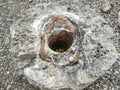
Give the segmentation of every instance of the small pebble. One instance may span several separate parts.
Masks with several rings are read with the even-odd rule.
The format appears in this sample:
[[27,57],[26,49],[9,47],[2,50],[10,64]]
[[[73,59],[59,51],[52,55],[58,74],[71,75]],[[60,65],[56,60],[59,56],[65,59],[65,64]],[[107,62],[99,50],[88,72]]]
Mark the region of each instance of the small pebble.
[[103,4],[102,7],[102,11],[106,13],[110,11],[112,7],[112,5],[108,2],[107,2]]
[[12,85],[8,85],[7,88],[7,90],[10,90],[11,86]]
[[28,0],[29,4],[30,3],[34,0]]

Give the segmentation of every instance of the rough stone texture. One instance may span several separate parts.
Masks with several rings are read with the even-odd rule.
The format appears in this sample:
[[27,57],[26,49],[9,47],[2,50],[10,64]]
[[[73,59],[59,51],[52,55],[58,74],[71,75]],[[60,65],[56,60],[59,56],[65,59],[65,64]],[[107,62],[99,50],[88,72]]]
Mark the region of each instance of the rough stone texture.
[[[11,58],[10,51],[9,53],[10,45],[10,35],[9,28],[12,23],[17,20],[22,16],[22,12],[27,9],[36,4],[43,2],[40,0],[34,0],[31,2],[26,1],[28,0],[0,0],[0,38],[0,89],[3,90],[39,90],[38,88],[33,86],[27,82],[26,78],[22,75],[21,74],[21,70],[18,69],[16,65]],[[98,0],[81,0],[79,3],[80,6],[88,5],[89,6],[93,9],[94,9],[100,14],[108,21],[110,26],[116,30],[113,32],[116,32],[116,36],[118,37],[118,40],[115,45],[116,45],[116,49],[120,52],[120,41],[119,37],[120,29],[118,26],[118,13],[120,10],[120,1],[118,0]],[[107,90],[105,89],[112,90],[119,90],[120,88],[120,61],[118,58],[117,60],[113,66],[102,76],[92,84],[88,86],[85,90]],[[101,12],[101,5],[104,4],[105,1],[106,1],[110,2],[113,6],[111,10],[107,13]],[[62,4],[67,4],[71,3],[67,0],[67,1],[62,2]]]
[[120,12],[118,12],[118,21],[120,27]]
[[[47,89],[53,90],[57,90],[65,88],[69,88],[73,90],[83,89],[105,73],[105,71],[109,69],[118,57],[118,54],[113,44],[114,38],[116,41],[115,36],[114,32],[113,34],[113,29],[109,26],[105,19],[103,18],[88,6],[81,7],[77,4],[63,5],[64,4],[52,3],[45,3],[41,4],[38,4],[32,8],[28,9],[24,14],[24,17],[13,24],[10,29],[11,37],[11,48],[12,58],[16,63],[17,61],[18,66],[24,70],[24,74],[27,78],[29,82],[41,88],[42,90]],[[56,15],[56,14],[64,16],[68,18],[73,22],[76,23],[77,26],[75,30],[77,38],[76,42],[70,47],[69,52],[65,52],[65,54],[63,55],[57,54],[50,49],[48,45],[48,41],[46,41],[46,39],[51,33],[56,32],[63,29],[63,27],[58,28],[54,30],[54,28],[51,30],[45,31],[47,26],[46,24],[52,16],[50,15]],[[43,61],[41,57],[39,57],[39,51],[41,47],[44,48],[47,53],[48,57],[52,60],[49,62]],[[70,58],[72,57],[74,60],[74,56],[77,52],[75,51],[77,51],[81,52],[77,55],[78,60],[77,62],[72,64]],[[45,46],[39,45],[43,42],[41,42],[41,37],[45,35]],[[66,28],[65,30],[69,30],[71,28]],[[72,32],[73,30],[72,29],[68,32]],[[31,65],[32,61],[34,61],[35,62]],[[55,17],[59,17],[61,16],[57,16]],[[65,25],[69,22],[65,21],[67,22]]]

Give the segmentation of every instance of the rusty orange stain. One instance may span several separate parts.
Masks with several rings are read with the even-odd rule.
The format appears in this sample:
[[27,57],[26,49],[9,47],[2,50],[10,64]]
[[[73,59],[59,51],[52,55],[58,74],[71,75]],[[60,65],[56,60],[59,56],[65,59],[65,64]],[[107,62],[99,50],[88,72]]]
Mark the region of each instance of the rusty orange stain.
[[45,36],[42,36],[41,39],[41,45],[39,54],[41,58],[49,62],[51,61],[47,54],[46,53],[44,49],[45,43]]
[[52,16],[50,21],[49,22],[46,26],[46,30],[52,30],[56,27],[59,28],[63,26],[64,24],[64,28],[70,30],[75,30],[75,27],[70,20],[66,17],[61,15],[56,14]]

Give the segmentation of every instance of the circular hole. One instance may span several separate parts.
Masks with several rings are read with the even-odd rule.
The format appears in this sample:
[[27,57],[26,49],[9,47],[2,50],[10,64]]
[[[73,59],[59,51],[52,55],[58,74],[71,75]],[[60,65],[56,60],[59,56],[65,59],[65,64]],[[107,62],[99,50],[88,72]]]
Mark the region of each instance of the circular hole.
[[64,52],[68,49],[69,49],[73,42],[74,36],[73,38],[73,33],[65,31],[62,31],[57,34],[51,35],[48,40],[49,44],[49,46],[53,51],[60,52]]

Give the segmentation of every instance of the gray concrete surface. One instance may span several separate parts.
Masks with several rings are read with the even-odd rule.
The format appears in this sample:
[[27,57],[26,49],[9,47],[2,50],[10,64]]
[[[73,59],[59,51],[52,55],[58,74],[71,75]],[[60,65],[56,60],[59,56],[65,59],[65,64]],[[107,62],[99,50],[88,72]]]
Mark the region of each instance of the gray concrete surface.
[[[11,55],[9,51],[10,47],[10,28],[9,28],[12,23],[20,18],[22,14],[22,12],[38,3],[41,3],[45,1],[52,1],[52,2],[56,1],[56,2],[60,0],[57,0],[34,0],[29,2],[28,0],[0,0],[0,90],[39,90],[39,88],[31,85],[32,84],[29,84],[25,77],[22,75],[21,74],[21,70],[19,70],[17,66],[13,61],[11,57]],[[120,10],[120,0],[84,0],[80,0],[79,3],[81,5],[88,5],[92,8],[94,9],[109,22],[109,25],[116,31],[114,31],[118,37],[119,40],[117,41],[115,45],[119,53],[120,51],[120,39],[119,35],[120,31],[120,27],[118,25],[118,13]],[[92,84],[83,90],[120,90],[120,59],[118,59],[114,65],[102,76]],[[61,0],[63,2],[60,2],[64,4],[75,3],[71,0]],[[106,5],[104,5],[106,1],[111,5],[107,9]],[[72,2],[69,2],[70,1]]]

